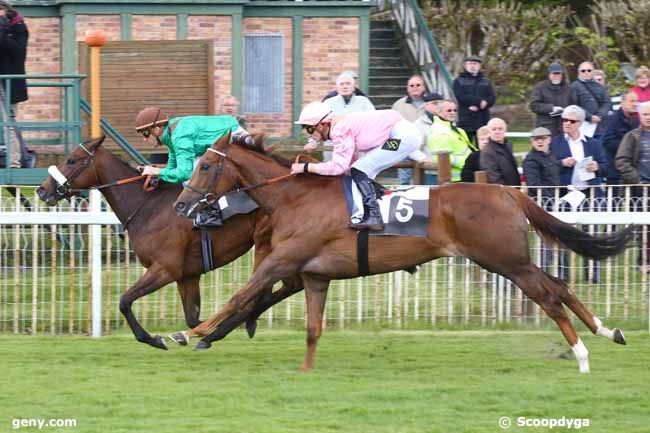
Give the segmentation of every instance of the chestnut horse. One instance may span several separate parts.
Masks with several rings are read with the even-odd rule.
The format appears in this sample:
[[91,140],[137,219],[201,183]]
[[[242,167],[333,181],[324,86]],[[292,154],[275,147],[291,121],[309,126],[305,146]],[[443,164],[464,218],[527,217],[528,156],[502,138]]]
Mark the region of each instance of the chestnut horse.
[[[53,177],[48,177],[37,191],[41,199],[52,205],[72,194],[71,189],[86,189],[101,185],[107,187],[100,189],[117,217],[128,230],[130,241],[141,263],[147,270],[141,278],[121,296],[119,307],[137,340],[160,349],[167,349],[166,339],[157,335],[152,337],[139,323],[132,312],[132,304],[139,298],[153,292],[175,280],[181,297],[186,322],[191,328],[199,325],[200,303],[199,280],[204,271],[202,262],[200,232],[192,229],[192,222],[175,214],[172,204],[181,191],[181,185],[164,184],[158,189],[149,193],[143,191],[144,178],[138,182],[116,185],[116,181],[138,176],[137,170],[119,159],[102,147],[103,137],[83,144],[68,155],[67,160],[56,168],[68,179],[64,185],[58,186]],[[262,212],[257,210],[245,215],[237,215],[225,221],[222,227],[210,229],[213,243],[213,262],[216,267],[220,267],[243,255],[255,244],[255,264],[270,251],[270,218]],[[273,293],[270,285],[247,321],[248,334],[253,337],[257,317],[269,307],[303,288],[298,277],[286,279],[284,287]]]
[[[306,292],[308,318],[306,354],[301,369],[313,369],[317,342],[321,334],[322,318],[329,281],[333,279],[345,279],[358,277],[357,233],[348,227],[349,216],[343,192],[343,178],[305,174],[289,177],[280,183],[267,180],[287,176],[289,163],[267,154],[259,139],[253,147],[242,143],[229,144],[228,139],[221,139],[201,158],[189,183],[176,201],[175,207],[180,214],[207,196],[211,200],[237,187],[247,189],[250,195],[270,217],[272,226],[271,251],[256,268],[249,280],[216,315],[202,323],[195,331],[210,334],[198,343],[197,349],[210,347],[211,342],[221,339],[250,314],[257,298],[265,287],[296,273],[301,274]],[[559,244],[589,258],[600,259],[622,252],[633,235],[633,226],[605,236],[589,235],[551,216],[519,190],[503,186],[459,183],[431,189],[429,197],[429,223],[427,237],[369,236],[369,269],[372,274],[391,272],[447,256],[465,256],[489,271],[497,273],[511,280],[555,321],[576,355],[581,373],[589,371],[588,352],[570,321],[563,304],[573,311],[592,332],[624,345],[624,336],[619,329],[610,330],[582,304],[564,282],[544,272],[532,263],[529,254],[528,221],[545,240]]]

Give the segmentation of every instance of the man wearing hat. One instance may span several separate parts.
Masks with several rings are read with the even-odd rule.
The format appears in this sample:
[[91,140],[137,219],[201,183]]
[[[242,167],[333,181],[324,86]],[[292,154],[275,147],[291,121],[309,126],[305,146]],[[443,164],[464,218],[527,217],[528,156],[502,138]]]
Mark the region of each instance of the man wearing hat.
[[558,63],[552,63],[548,69],[548,78],[535,85],[529,106],[530,110],[536,114],[535,127],[544,127],[551,131],[552,136],[562,133],[561,113],[565,107],[576,103],[575,95],[573,91],[566,80],[563,66]]
[[531,141],[532,147],[526,156],[523,163],[523,168],[529,195],[537,198],[539,187],[546,187],[541,189],[542,198],[551,199],[554,195],[554,189],[548,186],[560,186],[560,181],[559,172],[561,164],[550,150],[551,136],[552,134],[550,130],[544,127],[537,127],[531,133]]
[[493,86],[490,80],[486,78],[481,71],[482,59],[476,56],[470,56],[465,59],[464,70],[453,82],[453,90],[458,103],[459,115],[458,126],[464,129],[472,142],[475,141],[476,132],[481,126],[486,125],[490,117],[489,108],[494,105],[496,98]]

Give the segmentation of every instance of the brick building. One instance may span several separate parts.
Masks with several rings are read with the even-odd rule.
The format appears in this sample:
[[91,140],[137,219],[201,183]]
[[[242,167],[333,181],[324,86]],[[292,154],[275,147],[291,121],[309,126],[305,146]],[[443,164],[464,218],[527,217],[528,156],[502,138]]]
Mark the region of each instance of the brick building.
[[[173,106],[183,94],[182,88],[178,90],[180,97],[168,97],[171,109],[179,115],[218,112],[221,98],[232,93],[242,102],[242,111],[251,130],[262,130],[274,137],[286,137],[299,133],[292,124],[304,103],[319,99],[334,86],[335,78],[342,70],[358,70],[362,88],[367,91],[368,76],[369,30],[369,11],[374,2],[362,0],[316,0],[298,1],[276,0],[194,0],[187,1],[165,0],[152,1],[122,0],[105,1],[89,0],[13,0],[15,7],[25,18],[30,31],[27,66],[27,74],[70,74],[85,71],[83,66],[84,34],[89,28],[105,30],[108,42],[107,51],[113,42],[120,41],[120,56],[102,58],[103,64],[119,57],[128,60],[129,41],[206,41],[212,52],[208,56],[207,75],[211,81],[205,88],[206,106]],[[113,73],[123,73],[119,80],[111,77],[102,81],[102,114],[132,141],[131,122],[138,110],[157,101],[153,96],[178,86],[179,79],[166,80],[159,78],[139,81],[137,87],[123,95],[138,94],[137,98],[119,97],[118,90],[128,83],[130,70],[118,67]],[[56,119],[63,108],[60,93],[50,88],[30,88],[30,100],[24,104],[20,120],[31,121]],[[173,64],[182,55],[170,53],[168,73],[176,72]]]

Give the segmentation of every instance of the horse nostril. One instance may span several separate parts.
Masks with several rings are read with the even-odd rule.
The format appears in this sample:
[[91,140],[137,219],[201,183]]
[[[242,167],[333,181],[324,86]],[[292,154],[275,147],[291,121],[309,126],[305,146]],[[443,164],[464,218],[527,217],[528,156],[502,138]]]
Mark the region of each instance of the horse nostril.
[[178,202],[177,204],[176,202],[175,208],[177,212],[181,212],[186,208],[186,204],[183,202]]

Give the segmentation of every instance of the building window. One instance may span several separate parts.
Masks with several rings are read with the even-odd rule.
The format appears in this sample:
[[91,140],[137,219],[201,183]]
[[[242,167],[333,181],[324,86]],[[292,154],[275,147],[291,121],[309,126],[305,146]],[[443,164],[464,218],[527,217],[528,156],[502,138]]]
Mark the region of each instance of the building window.
[[284,34],[252,34],[244,36],[244,90],[243,95],[244,103],[244,113],[284,113]]

